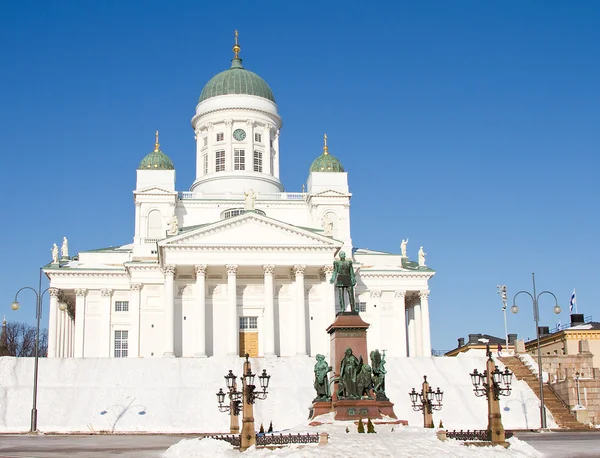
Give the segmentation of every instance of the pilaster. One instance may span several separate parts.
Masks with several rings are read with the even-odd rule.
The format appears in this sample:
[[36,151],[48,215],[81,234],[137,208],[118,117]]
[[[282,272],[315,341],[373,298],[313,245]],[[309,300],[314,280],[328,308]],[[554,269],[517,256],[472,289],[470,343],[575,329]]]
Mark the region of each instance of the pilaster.
[[297,332],[296,339],[297,347],[297,355],[307,355],[306,320],[305,294],[304,285],[304,279],[305,265],[293,265],[292,272],[295,277],[296,317],[296,328]]
[[228,301],[227,306],[228,311],[227,318],[229,325],[227,326],[229,338],[228,339],[227,354],[230,355],[238,355],[239,352],[238,343],[239,332],[237,310],[237,292],[236,277],[238,266],[236,265],[226,265],[228,283],[227,290]]
[[141,289],[142,285],[139,283],[130,283],[130,303],[129,312],[131,315],[131,328],[129,342],[129,350],[128,354],[130,358],[136,358],[140,356],[140,321]]
[[176,270],[176,266],[172,265],[165,265],[163,270],[165,277],[164,299],[165,307],[165,348],[163,356],[170,357],[175,357],[174,350],[174,277]]
[[[87,293],[87,289],[79,288],[75,290],[76,299],[75,308],[75,334],[74,357],[80,358],[84,357],[84,344],[85,338],[84,334],[85,328],[85,301]],[[68,319],[66,321],[65,333],[68,341],[68,333],[69,335],[68,327],[70,319]],[[65,313],[66,317],[68,318],[68,314]],[[67,347],[67,354],[68,352],[68,345]]]
[[273,274],[275,269],[275,265],[263,265],[264,277],[264,346],[265,344],[264,353],[265,356],[275,356],[275,334],[274,311],[274,305]]
[[397,332],[394,334],[395,346],[397,347],[398,355],[403,357],[408,356],[407,347],[406,311],[406,304],[405,300],[406,294],[406,290],[396,290],[394,296],[395,323],[394,328]]
[[50,288],[49,291],[50,299],[49,316],[48,339],[48,357],[56,357],[58,331],[58,327],[57,327],[59,310],[58,307],[58,301],[59,289],[55,288]]
[[195,357],[206,357],[206,299],[205,301],[206,293],[206,282],[205,284],[206,277],[207,265],[195,265],[196,285],[195,291],[197,311],[197,347],[195,353]]
[[102,330],[100,340],[100,346],[101,350],[100,355],[106,357],[112,356],[111,353],[111,344],[113,337],[111,334],[111,315],[112,313],[111,300],[113,293],[113,289],[105,288],[101,290],[101,312],[100,325]]

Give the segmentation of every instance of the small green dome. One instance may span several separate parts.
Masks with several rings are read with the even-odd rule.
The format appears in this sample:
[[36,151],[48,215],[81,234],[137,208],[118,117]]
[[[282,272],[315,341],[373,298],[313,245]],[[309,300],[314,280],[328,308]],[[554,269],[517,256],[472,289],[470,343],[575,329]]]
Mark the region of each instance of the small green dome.
[[236,57],[232,59],[231,68],[220,73],[211,78],[204,87],[199,98],[199,103],[212,97],[231,94],[244,94],[258,96],[269,100],[275,103],[275,98],[269,86],[261,77],[254,73],[243,68],[241,58]]
[[174,170],[174,165],[170,158],[159,149],[158,136],[158,130],[156,133],[156,137],[155,150],[145,156],[138,166],[138,170]]
[[323,153],[313,161],[310,168],[310,172],[344,172],[344,169],[340,161],[335,157],[329,154],[327,144],[327,137],[325,134],[324,139],[325,143]]

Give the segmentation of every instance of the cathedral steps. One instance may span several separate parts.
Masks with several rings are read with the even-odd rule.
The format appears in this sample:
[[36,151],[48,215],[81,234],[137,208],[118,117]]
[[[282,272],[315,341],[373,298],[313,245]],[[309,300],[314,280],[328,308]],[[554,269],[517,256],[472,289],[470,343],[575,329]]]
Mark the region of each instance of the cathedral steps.
[[[551,413],[560,428],[574,430],[589,430],[589,427],[577,421],[571,413],[569,408],[565,406],[562,400],[550,389],[547,384],[543,385],[544,402],[545,406]],[[539,378],[533,374],[529,368],[518,358],[513,356],[499,358],[502,363],[512,371],[516,379],[525,381],[536,395],[539,399],[540,395]]]

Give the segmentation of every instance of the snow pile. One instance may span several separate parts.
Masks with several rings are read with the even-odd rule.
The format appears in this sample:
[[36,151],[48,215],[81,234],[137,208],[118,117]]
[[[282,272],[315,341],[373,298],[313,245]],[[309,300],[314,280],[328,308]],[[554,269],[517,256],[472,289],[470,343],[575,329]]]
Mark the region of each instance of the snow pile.
[[[507,450],[502,447],[467,447],[455,440],[439,441],[434,430],[415,427],[403,427],[399,425],[375,425],[376,434],[358,434],[356,425],[351,422],[339,422],[335,424],[326,424],[313,428],[308,427],[296,428],[290,432],[329,432],[329,444],[324,446],[310,445],[301,446],[293,445],[273,450],[252,447],[244,453],[244,457],[264,457],[268,456],[285,457],[322,457],[343,458],[355,456],[380,458],[387,457],[432,457],[450,456],[459,458],[464,457],[542,457],[542,455],[526,443],[515,438],[508,439],[511,445]],[[236,457],[240,457],[239,452],[226,442],[213,439],[200,439],[183,440],[172,446],[163,454],[163,458]],[[350,433],[344,432],[347,425]]]
[[[45,432],[167,432],[208,433],[229,431],[229,415],[219,412],[215,394],[225,383],[224,377],[231,368],[239,377],[244,359],[236,357],[208,358],[145,358],[117,359],[102,358],[40,359],[38,397],[38,428]],[[408,394],[413,387],[419,390],[425,374],[434,390],[439,386],[444,392],[443,409],[434,413],[435,425],[441,420],[448,430],[486,429],[487,425],[487,404],[485,399],[474,396],[469,373],[476,369],[484,371],[486,357],[462,355],[454,358],[389,358],[386,367],[388,371],[386,379],[387,392],[399,419],[407,420],[411,426],[422,426],[422,413],[413,411]],[[276,430],[282,430],[306,423],[313,397],[313,370],[315,359],[308,357],[251,359],[254,373],[260,374],[264,368],[272,376],[267,400],[256,402],[254,414],[257,430],[261,422],[267,427],[271,420]],[[29,429],[32,400],[33,358],[1,357],[0,362],[0,432],[23,432]],[[512,396],[501,398],[502,419],[506,429],[539,429],[539,400],[524,381],[514,381]],[[552,417],[548,414],[548,427],[557,427]]]

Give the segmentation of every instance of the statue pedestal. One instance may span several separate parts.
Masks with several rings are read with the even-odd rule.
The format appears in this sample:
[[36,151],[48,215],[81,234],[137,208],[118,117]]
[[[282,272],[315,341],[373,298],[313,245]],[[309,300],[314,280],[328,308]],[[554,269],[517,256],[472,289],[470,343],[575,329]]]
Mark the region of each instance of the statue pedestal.
[[310,409],[309,419],[313,419],[318,416],[321,415],[330,413],[332,410],[332,401],[317,401],[313,403]]
[[334,420],[341,421],[364,419],[381,419],[382,416],[379,410],[377,401],[368,399],[362,399],[360,400],[338,400],[333,403],[333,408],[335,412]]
[[[326,330],[330,337],[330,361],[333,368],[333,375],[339,377],[341,361],[345,354],[346,348],[351,348],[355,357],[360,359],[361,355],[365,364],[369,364],[369,356],[367,352],[366,334],[369,324],[363,321],[358,312],[339,312],[335,320]],[[333,390],[334,402],[336,398],[337,387],[335,384],[336,389]]]

